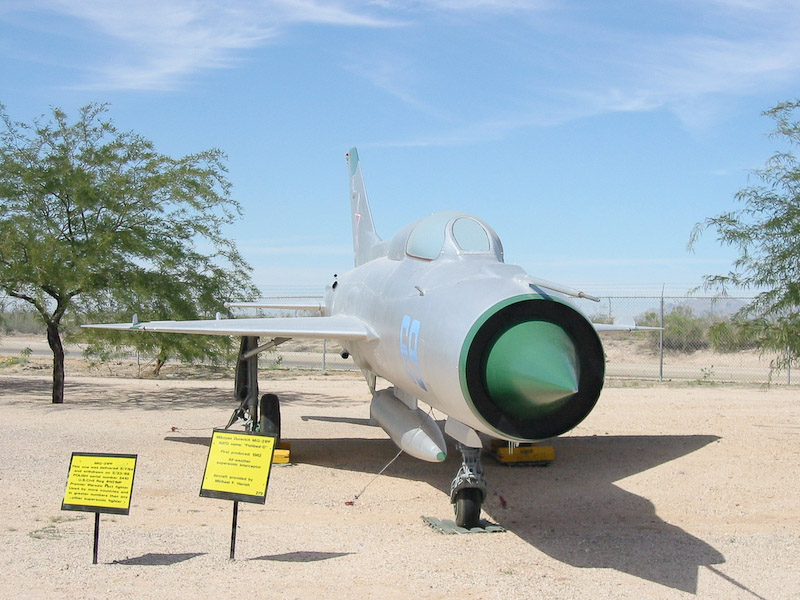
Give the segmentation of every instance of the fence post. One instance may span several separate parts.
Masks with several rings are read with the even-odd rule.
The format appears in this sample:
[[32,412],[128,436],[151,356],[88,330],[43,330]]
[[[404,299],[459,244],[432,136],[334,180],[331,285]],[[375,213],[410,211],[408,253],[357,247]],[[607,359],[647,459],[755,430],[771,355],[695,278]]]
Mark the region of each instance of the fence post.
[[664,325],[664,286],[662,286],[662,291],[660,301],[660,325],[661,329],[659,332],[659,381],[663,382],[664,353],[664,333],[663,329]]

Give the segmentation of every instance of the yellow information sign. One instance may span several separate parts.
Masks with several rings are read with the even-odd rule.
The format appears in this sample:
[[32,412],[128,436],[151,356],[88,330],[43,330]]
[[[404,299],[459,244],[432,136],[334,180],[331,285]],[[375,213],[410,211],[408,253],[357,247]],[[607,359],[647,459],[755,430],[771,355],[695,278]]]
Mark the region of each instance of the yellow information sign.
[[65,495],[62,504],[62,510],[73,510],[119,514],[129,514],[131,498],[137,455],[82,453],[74,452],[71,458]]
[[214,430],[212,438],[200,493],[201,496],[264,504],[275,446],[276,438],[247,432],[239,432],[223,430]]

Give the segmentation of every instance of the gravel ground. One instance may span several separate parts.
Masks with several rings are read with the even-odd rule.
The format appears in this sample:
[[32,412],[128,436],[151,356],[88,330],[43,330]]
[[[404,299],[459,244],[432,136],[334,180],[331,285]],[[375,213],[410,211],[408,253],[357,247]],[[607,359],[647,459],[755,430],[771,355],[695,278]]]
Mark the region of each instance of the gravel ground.
[[[281,396],[284,438],[292,442],[293,465],[273,467],[266,505],[240,503],[235,561],[229,560],[232,502],[198,496],[212,429],[226,423],[232,409],[232,381],[69,377],[65,405],[52,406],[46,371],[11,373],[0,371],[0,409],[4,426],[0,457],[0,598],[281,598],[461,598],[465,599],[568,598],[654,598],[787,599],[800,597],[800,393],[796,388],[642,385],[606,388],[595,411],[575,431],[554,441],[556,460],[547,468],[507,467],[483,457],[490,488],[484,517],[507,528],[503,533],[443,535],[426,526],[421,517],[453,518],[447,490],[460,461],[454,448],[443,466],[425,463],[403,455],[378,478],[374,477],[398,452],[383,431],[368,424],[369,398],[366,385],[353,374],[311,375],[262,372],[261,389]],[[71,452],[137,453],[138,461],[130,515],[101,515],[99,564],[92,565],[93,514],[60,510]]]

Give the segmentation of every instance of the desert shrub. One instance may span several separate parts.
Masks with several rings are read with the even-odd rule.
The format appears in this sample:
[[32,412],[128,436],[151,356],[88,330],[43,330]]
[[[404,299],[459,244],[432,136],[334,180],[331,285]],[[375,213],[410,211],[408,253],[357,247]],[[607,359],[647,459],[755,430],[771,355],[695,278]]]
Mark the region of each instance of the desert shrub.
[[[709,323],[707,318],[695,316],[690,306],[678,305],[664,315],[663,329],[663,345],[665,349],[680,352],[689,353],[709,347],[707,335]],[[648,311],[636,319],[637,324],[645,326],[660,326],[660,317],[655,311]],[[658,349],[660,332],[647,332],[648,344],[654,349]]]
[[735,352],[756,348],[757,333],[754,324],[746,321],[740,321],[727,319],[710,325],[708,331],[708,337],[710,345],[715,352],[726,353]]

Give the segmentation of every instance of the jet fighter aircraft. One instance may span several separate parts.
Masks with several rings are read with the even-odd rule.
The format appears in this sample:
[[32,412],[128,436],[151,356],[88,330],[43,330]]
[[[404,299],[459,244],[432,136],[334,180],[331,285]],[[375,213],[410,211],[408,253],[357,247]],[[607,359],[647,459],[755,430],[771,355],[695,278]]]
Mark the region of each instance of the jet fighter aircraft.
[[[461,212],[438,212],[411,224],[386,241],[379,237],[374,226],[357,151],[354,147],[347,155],[355,268],[339,275],[326,290],[323,303],[316,306],[323,316],[284,318],[251,318],[89,325],[95,328],[127,329],[140,331],[238,336],[242,338],[235,380],[235,395],[240,404],[228,425],[241,416],[252,430],[281,435],[278,398],[268,393],[258,400],[257,354],[293,338],[335,339],[363,373],[373,396],[370,415],[402,450],[425,461],[444,461],[447,449],[442,430],[429,413],[417,406],[421,402],[445,415],[444,433],[457,441],[463,462],[450,488],[458,526],[476,527],[487,490],[481,463],[482,434],[517,444],[555,437],[578,425],[594,407],[604,383],[605,356],[597,331],[630,330],[635,327],[593,324],[569,300],[573,298],[597,299],[573,289],[529,276],[521,267],[504,263],[502,245],[495,231],[483,219]],[[305,308],[309,305],[254,304],[269,308]],[[381,379],[392,385],[378,389]]]

